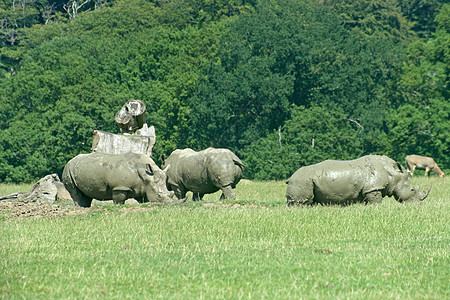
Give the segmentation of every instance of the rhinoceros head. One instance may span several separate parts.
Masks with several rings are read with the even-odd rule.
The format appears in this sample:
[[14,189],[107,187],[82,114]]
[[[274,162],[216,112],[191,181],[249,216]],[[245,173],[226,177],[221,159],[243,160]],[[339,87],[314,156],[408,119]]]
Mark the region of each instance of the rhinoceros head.
[[420,191],[420,186],[418,185],[415,187],[412,185],[407,176],[403,176],[401,180],[396,185],[393,193],[396,200],[400,202],[404,202],[423,201],[428,195],[431,189],[431,185],[425,190]]
[[166,173],[170,166],[170,165],[163,170],[161,170],[151,158],[143,166],[142,168],[138,168],[138,173],[143,182],[144,188],[144,192],[148,201],[153,202],[170,203],[174,203],[183,202],[175,197],[174,192],[167,189],[166,182]]
[[397,201],[402,202],[423,201],[428,195],[430,191],[431,185],[428,189],[421,191],[419,186],[414,187],[409,180],[408,174],[405,168],[400,164],[386,157],[383,157],[385,163],[384,168],[389,175],[389,186],[387,196],[393,196]]

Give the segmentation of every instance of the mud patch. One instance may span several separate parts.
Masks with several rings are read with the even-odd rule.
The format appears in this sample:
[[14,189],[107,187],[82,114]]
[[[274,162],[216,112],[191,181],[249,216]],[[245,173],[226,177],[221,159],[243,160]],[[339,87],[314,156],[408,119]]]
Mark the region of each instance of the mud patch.
[[[70,216],[89,215],[89,214],[101,212],[106,213],[110,213],[111,209],[106,207],[114,203],[111,201],[94,201],[92,207],[88,208],[83,208],[65,203],[61,204],[54,204],[34,202],[6,201],[0,201],[0,220],[34,218],[56,218]],[[156,203],[152,205],[147,204],[143,206],[135,201],[128,201],[127,199],[126,205],[113,210],[114,211],[125,214],[140,212],[156,209],[162,205]],[[226,207],[230,208],[253,207],[257,206],[253,204],[225,203],[220,202],[218,203],[203,203],[202,206],[207,207]]]
[[205,203],[201,205],[204,207],[229,207],[234,208],[247,207],[245,208],[252,207],[257,207],[257,205],[249,203],[242,204],[238,203],[227,203],[219,202],[217,203]]
[[[56,218],[70,216],[88,215],[94,213],[102,212],[107,214],[113,212],[107,206],[112,204],[112,201],[94,201],[95,204],[89,208],[83,208],[67,204],[55,204],[32,202],[29,203],[17,201],[0,201],[0,220],[34,218]],[[126,214],[156,209],[159,206],[156,204],[152,206],[141,206],[140,204],[136,204],[132,201],[127,201],[127,206],[123,206],[114,211]]]
[[92,210],[73,206],[53,205],[46,203],[40,203],[34,202],[28,203],[16,201],[0,201],[0,218],[12,219],[13,218],[20,219],[32,217],[42,218],[40,217],[53,218],[67,216],[86,215]]

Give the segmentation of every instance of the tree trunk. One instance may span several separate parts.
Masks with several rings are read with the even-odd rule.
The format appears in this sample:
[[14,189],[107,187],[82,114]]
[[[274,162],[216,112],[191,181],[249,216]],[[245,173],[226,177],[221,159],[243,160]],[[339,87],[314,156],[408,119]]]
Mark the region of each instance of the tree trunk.
[[130,100],[116,113],[115,117],[115,121],[117,122],[122,133],[133,133],[137,130],[143,127],[146,122],[145,117],[145,112],[146,108],[144,103],[139,100]]
[[110,154],[121,154],[129,152],[144,154],[151,157],[153,147],[156,140],[155,130],[152,125],[149,129],[145,123],[143,128],[137,131],[135,135],[122,135],[114,134],[98,130],[94,130],[94,136],[91,150],[94,152],[100,152]]

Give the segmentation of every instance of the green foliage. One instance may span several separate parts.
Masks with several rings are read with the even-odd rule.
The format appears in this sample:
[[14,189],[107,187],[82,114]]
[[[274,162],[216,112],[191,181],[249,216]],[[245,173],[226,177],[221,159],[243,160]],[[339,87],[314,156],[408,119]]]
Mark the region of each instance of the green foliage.
[[[282,5],[268,2],[260,2],[254,14],[240,17],[232,26],[229,35],[224,36],[219,59],[207,69],[194,95],[190,100],[190,106],[195,108],[191,115],[190,135],[196,148],[203,148],[209,146],[228,147],[238,151],[281,126],[290,118],[293,104],[308,107],[319,106],[329,110],[338,110],[364,127],[366,140],[364,148],[367,153],[378,151],[375,141],[387,131],[385,123],[391,106],[396,106],[402,100],[395,84],[398,64],[401,58],[402,48],[393,39],[377,37],[362,40],[359,34],[347,28],[340,17],[326,6],[294,1],[281,1]],[[360,154],[360,150],[354,150],[353,156]]]
[[86,12],[102,9],[113,4],[116,0],[101,0],[91,1],[89,0],[84,2],[72,0],[67,1],[63,0],[48,0],[18,1],[0,0],[0,47],[3,46],[0,52],[0,70],[3,71],[0,75],[6,76],[10,71],[18,68],[20,64],[20,60],[24,58],[26,51],[24,51],[31,36],[35,35],[40,36],[40,32],[48,32],[47,28],[53,29],[56,27],[47,25],[58,24],[64,27],[64,23],[70,19],[74,19]]
[[319,162],[328,159],[354,159],[364,153],[363,144],[364,130],[358,123],[353,120],[346,118],[344,113],[336,110],[332,111],[322,107],[312,107],[307,109],[303,107],[293,108],[292,119],[288,120],[281,130],[258,140],[253,143],[243,151],[244,162],[249,166],[246,170],[246,176],[258,179],[288,179],[299,167]]
[[[199,149],[212,146],[229,148],[246,159],[249,175],[261,179],[284,178],[300,164],[313,163],[326,158],[351,158],[370,153],[387,153],[400,160],[409,152],[432,155],[437,161],[448,162],[448,80],[449,52],[448,5],[443,7],[441,1],[419,1],[423,11],[403,1],[318,1],[304,0],[248,1],[244,0],[198,1],[185,0],[162,1],[134,0],[89,1],[74,15],[67,12],[67,1],[0,1],[0,41],[0,182],[30,182],[50,173],[60,173],[66,161],[77,154],[90,151],[93,129],[118,132],[113,116],[127,100],[138,99],[147,105],[147,122],[156,127],[157,141],[154,151],[155,157],[184,146]],[[424,31],[435,32],[428,40],[416,39],[411,43],[411,37]],[[410,22],[425,14],[430,18],[412,25],[418,30],[412,32]],[[316,130],[324,114],[330,120]],[[314,137],[315,148],[310,148]]]
[[162,8],[162,12],[160,20],[163,22],[180,28],[191,25],[201,25],[220,20],[225,18],[243,14],[248,14],[253,11],[253,7],[257,1],[253,0],[217,0],[213,1],[209,0],[170,0],[172,1],[154,0],[157,6]]
[[450,144],[450,126],[449,122],[444,122],[441,120],[449,120],[450,104],[448,101],[430,101],[430,104],[426,106],[417,104],[418,105],[407,104],[400,107],[397,112],[390,115],[389,125],[392,129],[389,134],[389,138],[391,145],[389,152],[390,156],[402,162],[407,154],[417,154],[432,157],[438,162],[442,169],[446,169],[450,164],[449,146]]
[[426,38],[430,38],[435,31],[436,27],[435,19],[444,4],[449,1],[443,0],[398,0],[398,2],[404,15],[411,21],[413,25],[412,29],[419,37]]
[[362,0],[342,1],[326,0],[323,4],[330,6],[338,12],[344,21],[346,26],[353,29],[365,38],[375,37],[392,39],[396,41],[401,41],[409,38],[412,33],[408,30],[412,25],[402,13],[400,4],[398,0]]
[[[88,151],[92,142],[92,133],[95,128],[117,133],[118,129],[114,122],[114,115],[127,100],[140,99],[147,105],[148,123],[157,127],[158,149],[165,152],[180,142],[180,132],[186,127],[188,110],[185,99],[196,82],[199,70],[215,53],[217,37],[227,22],[201,28],[187,27],[181,30],[158,25],[158,12],[151,17],[153,5],[144,1],[135,1],[80,16],[69,24],[53,24],[54,28],[49,25],[46,30],[37,30],[39,34],[33,37],[31,30],[24,47],[32,47],[22,61],[16,76],[7,78],[2,82],[3,93],[1,97],[3,105],[0,109],[0,126],[4,131],[0,133],[0,145],[12,145],[4,155],[5,172],[0,172],[0,181],[16,182],[36,180],[51,171],[59,174],[67,160],[79,153]],[[24,167],[30,164],[34,165],[36,161],[41,162],[35,167]],[[147,13],[134,14],[139,8]],[[30,140],[28,134],[36,138]]]
[[404,63],[399,83],[407,102],[389,116],[389,127],[392,128],[389,135],[392,145],[390,152],[392,156],[402,161],[407,154],[417,154],[432,157],[439,162],[442,168],[447,168],[450,164],[450,154],[449,150],[450,140],[450,129],[449,116],[450,112],[449,91],[450,43],[450,5],[445,5],[437,18],[439,27],[433,37],[427,42],[421,41],[411,44],[408,50],[408,58]]

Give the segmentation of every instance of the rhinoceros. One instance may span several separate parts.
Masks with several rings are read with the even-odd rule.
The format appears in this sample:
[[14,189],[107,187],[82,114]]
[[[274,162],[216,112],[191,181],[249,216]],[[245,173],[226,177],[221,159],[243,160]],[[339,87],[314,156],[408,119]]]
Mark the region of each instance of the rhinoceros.
[[176,196],[180,199],[186,199],[186,193],[189,191],[193,192],[193,201],[201,200],[204,194],[214,193],[220,189],[222,192],[220,199],[234,199],[236,196],[233,189],[242,177],[244,165],[238,157],[231,151],[227,149],[222,149],[210,148],[197,152],[191,149],[187,148],[174,150],[166,160],[162,155],[162,168],[170,164],[171,166],[167,173],[167,185],[168,189],[174,191]]
[[388,196],[394,196],[396,200],[400,202],[409,201],[422,201],[428,196],[431,186],[426,190],[419,191],[419,186],[413,187],[409,180],[406,170],[398,163],[386,156],[372,155],[368,155],[357,159],[348,161],[328,160],[312,165],[306,166],[299,169],[287,180],[287,189],[286,196],[288,205],[300,204],[309,205],[319,204],[330,205],[347,205],[360,202],[363,203],[377,203],[381,202],[383,197]]
[[113,200],[115,204],[122,204],[129,198],[134,198],[141,203],[149,201],[152,202],[173,203],[182,202],[173,197],[174,193],[167,190],[166,184],[166,174],[167,170],[161,170],[149,156],[130,152],[118,155],[96,152],[88,154],[80,154],[69,161],[66,165],[63,171],[62,180],[66,188],[69,192],[75,204],[84,207],[90,207],[92,199],[103,200]]

